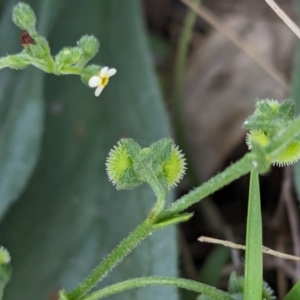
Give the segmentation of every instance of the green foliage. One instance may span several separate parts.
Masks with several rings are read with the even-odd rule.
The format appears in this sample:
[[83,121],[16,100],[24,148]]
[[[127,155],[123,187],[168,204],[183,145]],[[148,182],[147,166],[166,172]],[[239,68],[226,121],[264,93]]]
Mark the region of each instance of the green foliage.
[[[263,162],[266,161],[265,170],[266,172],[271,159],[263,149],[269,144],[285,130],[285,128],[295,120],[295,105],[293,100],[287,100],[280,103],[278,101],[265,99],[267,100],[257,100],[256,107],[254,114],[247,119],[244,124],[245,127],[250,130],[247,136],[247,142],[249,149],[252,149],[257,155],[260,161],[259,165],[263,166]],[[298,135],[289,143],[287,143],[284,149],[276,158],[272,163],[281,166],[295,163],[300,157],[300,135]]]
[[122,139],[110,152],[106,163],[108,175],[113,184],[116,185],[117,189],[131,189],[140,185],[146,181],[153,189],[158,197],[166,195],[171,187],[174,187],[183,176],[185,169],[185,160],[179,149],[174,144],[171,139],[163,139],[153,144],[148,148],[141,148],[136,142],[131,139]]
[[[21,36],[21,42],[24,50],[18,54],[12,55],[8,55],[0,59],[0,69],[7,67],[18,69],[24,68],[31,64],[48,73],[53,73],[57,75],[68,74],[75,74],[83,76],[88,73],[82,74],[86,65],[97,53],[99,49],[99,41],[93,36],[85,35],[77,42],[78,46],[72,48],[70,47],[65,47],[54,57],[52,57],[48,41],[36,31],[36,20],[35,13],[29,5],[24,3],[20,3],[13,8],[13,22],[20,28],[24,30]],[[95,70],[94,74],[89,74],[92,76],[100,72],[100,66]],[[60,9],[63,4],[59,6],[56,3],[54,7]],[[49,22],[54,20],[51,18],[46,18]],[[49,9],[49,5],[45,4],[45,6]],[[83,80],[83,82],[87,82],[87,80]]]
[[[258,173],[266,173],[271,163],[281,165],[293,163],[300,158],[300,118],[295,119],[294,105],[292,101],[259,100],[254,114],[247,119],[244,126],[250,130],[247,140],[251,152],[227,169],[165,209],[166,196],[182,177],[185,170],[185,160],[181,152],[171,139],[164,138],[144,149],[132,139],[122,138],[109,154],[106,164],[109,178],[118,189],[131,189],[148,182],[157,198],[150,212],[152,193],[144,187],[128,192],[130,196],[125,205],[116,205],[121,196],[110,187],[105,174],[97,168],[105,163],[105,155],[120,137],[128,135],[136,139],[143,139],[143,143],[169,135],[166,119],[154,79],[143,34],[137,1],[118,1],[96,2],[89,6],[83,6],[79,0],[66,1],[32,0],[32,4],[41,8],[41,31],[47,35],[52,31],[54,50],[63,49],[53,58],[47,40],[37,32],[35,14],[29,5],[20,2],[13,10],[13,22],[22,29],[22,45],[25,49],[18,54],[0,58],[0,68],[22,69],[31,64],[48,73],[80,75],[83,82],[97,89],[94,94],[98,97],[117,69],[86,64],[99,52],[99,41],[93,36],[83,35],[80,19],[86,20],[84,26],[91,31],[96,30],[103,42],[102,53],[105,60],[114,62],[120,74],[101,102],[86,96],[83,86],[74,84],[73,78],[45,78],[30,70],[16,86],[14,77],[0,77],[0,92],[8,90],[6,97],[15,100],[11,110],[8,102],[0,108],[4,130],[0,132],[0,194],[4,195],[0,207],[0,216],[6,214],[0,226],[0,240],[11,252],[14,258],[15,276],[7,291],[7,299],[16,299],[21,294],[24,300],[46,298],[56,286],[65,286],[59,293],[60,300],[95,300],[134,288],[155,285],[170,285],[203,294],[197,298],[203,300],[220,299],[270,300],[274,298],[272,291],[262,280],[262,227]],[[125,281],[110,285],[112,281],[118,281],[126,275],[131,277],[156,274],[176,274],[175,262],[176,258],[173,231],[168,230],[150,237],[142,246],[140,252],[131,252],[139,243],[157,230],[189,219],[192,214],[184,213],[185,209],[234,180],[251,171],[247,228],[245,278],[232,274],[227,293],[208,285],[189,280],[166,277],[144,277]],[[163,294],[153,289],[149,291],[124,293],[122,299],[148,299],[153,298],[176,299],[176,292],[171,288]],[[0,247],[0,299],[10,276],[10,254]],[[50,109],[47,113],[40,158],[31,181],[27,184],[36,162],[42,135],[43,107],[43,94]],[[66,10],[72,5],[72,14],[51,27],[65,3]],[[12,36],[6,13],[1,26]],[[112,277],[104,277],[129,254],[128,260],[116,268]],[[79,35],[83,36],[74,48],[65,46]],[[115,247],[122,236],[146,218],[142,223]],[[90,291],[100,282],[107,287],[95,292]],[[23,131],[33,124],[39,128],[30,128],[34,139]],[[18,197],[18,202],[6,213],[9,204]],[[28,117],[33,110],[36,114],[33,121]],[[111,49],[123,49],[121,55]],[[27,106],[33,100],[38,107]],[[100,255],[107,257],[99,264]],[[24,163],[24,157],[29,158],[29,164]],[[58,106],[53,106],[53,101],[59,101]],[[82,281],[95,265],[93,271]]]
[[292,288],[284,298],[283,300],[296,300],[300,299],[300,281],[298,281]]
[[246,241],[245,269],[244,300],[250,300],[259,299],[262,292],[263,286],[263,267],[262,244],[262,221],[261,210],[260,195],[259,176],[256,171],[251,171],[249,189],[248,209],[247,216]]
[[[99,41],[93,36],[84,35],[77,43],[79,48],[81,48],[83,52],[85,57],[84,59],[87,61],[88,61],[94,57],[98,51],[100,46]],[[84,65],[85,64],[81,62],[81,64],[82,64]]]
[[6,286],[10,279],[11,275],[10,256],[7,250],[4,248],[0,246],[0,299],[2,300],[5,286]]
[[[44,119],[44,108],[43,90],[44,74],[34,69],[18,72],[6,69],[0,71],[0,149],[0,220],[10,205],[24,189],[35,166],[40,148],[40,144],[42,136]],[[16,51],[20,46],[19,37],[20,33],[11,21],[11,15],[12,5],[16,1],[10,1],[11,5],[9,5],[2,16],[0,26],[0,44],[5,46],[0,48],[0,54],[4,55],[8,52]],[[52,27],[48,24],[45,24],[45,32]],[[14,62],[16,57],[11,57]],[[43,12],[43,6],[41,6],[41,12]],[[22,56],[18,58],[22,60]]]
[[[229,279],[228,284],[228,292],[231,297],[236,300],[241,300],[245,299],[244,290],[245,284],[245,280],[243,276],[239,276],[236,272],[232,272]],[[275,300],[276,298],[273,291],[268,285],[265,281],[263,285],[261,292],[261,297],[259,296],[255,298],[251,298],[253,299],[270,300]],[[198,296],[197,300],[212,300],[214,299],[210,297],[205,295],[201,295],[199,296]]]
[[[244,294],[245,280],[243,276],[238,276],[236,272],[233,272],[230,277],[229,279],[228,286],[228,291],[231,296],[235,299],[237,300],[242,299],[240,300],[244,299]],[[274,295],[274,291],[270,288],[266,282],[263,282],[263,284],[261,292],[261,299],[264,300],[273,300],[277,298]]]
[[[50,43],[55,52],[75,42],[81,36],[88,32],[93,33],[101,42],[101,54],[95,58],[99,61],[114,64],[118,69],[120,76],[116,76],[100,99],[96,99],[75,77],[61,77],[47,76],[45,84],[36,82],[36,86],[42,88],[41,97],[41,119],[45,126],[43,132],[42,126],[34,125],[34,118],[30,119],[31,123],[22,123],[22,118],[18,118],[23,134],[23,140],[27,141],[26,134],[32,133],[30,126],[43,133],[42,146],[37,167],[28,185],[16,203],[2,221],[0,229],[0,240],[11,253],[14,265],[14,275],[6,291],[6,300],[17,299],[22,295],[22,300],[47,299],[54,290],[61,287],[71,290],[130,232],[145,218],[153,203],[153,192],[147,187],[141,187],[133,191],[118,193],[108,180],[105,170],[106,155],[122,136],[129,136],[146,144],[170,135],[167,118],[156,83],[142,25],[138,1],[95,1],[87,5],[78,0],[69,0],[60,15],[59,22],[53,21]],[[132,277],[154,275],[176,276],[176,256],[175,229],[168,228],[154,234],[142,243],[137,250],[131,253],[123,263],[117,266],[113,273],[102,282],[102,286]],[[177,299],[176,290],[172,288],[161,289],[150,287],[146,290],[130,291],[123,294],[123,299],[148,300],[155,298]],[[3,87],[8,80],[15,88],[16,81],[20,84],[16,75],[6,76],[12,71],[1,70]],[[53,14],[58,15],[55,1],[51,0],[45,8],[48,14],[40,13],[51,20]],[[46,1],[42,0],[32,6],[38,14],[38,23],[45,24],[39,13]],[[33,69],[28,71],[37,73],[35,80],[43,79],[41,72]],[[28,106],[28,100],[19,95],[19,102]],[[20,71],[17,76],[28,76],[27,71]],[[47,100],[44,110],[42,98],[43,94]],[[13,162],[14,158],[8,157],[7,162]],[[19,174],[17,169],[10,176]],[[11,20],[7,17],[6,24],[10,24]],[[119,299],[117,294],[110,299]],[[20,33],[16,31],[16,42]],[[47,120],[43,122],[43,111]],[[18,138],[18,147],[22,146]],[[39,155],[36,151],[34,159]],[[8,52],[18,50],[14,48]]]
[[36,17],[34,12],[31,7],[27,4],[23,3],[18,3],[13,9],[12,17],[13,21],[16,25],[17,26],[23,30],[24,30],[28,31],[30,35],[35,35],[36,33],[36,27],[35,29],[36,23]]
[[244,127],[250,130],[257,130],[265,132],[267,136],[271,139],[275,136],[285,127],[292,122],[295,118],[295,107],[294,101],[290,100],[286,100],[281,103],[275,100],[264,99],[266,100],[256,100],[256,108],[254,112],[244,123]]

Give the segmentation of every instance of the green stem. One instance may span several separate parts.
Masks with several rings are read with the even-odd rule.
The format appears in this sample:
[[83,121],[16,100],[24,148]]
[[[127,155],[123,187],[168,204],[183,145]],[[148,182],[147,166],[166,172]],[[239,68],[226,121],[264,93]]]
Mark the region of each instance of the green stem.
[[162,212],[165,205],[165,201],[168,191],[166,184],[164,187],[163,181],[159,180],[159,179],[156,174],[151,165],[146,162],[141,158],[139,160],[137,159],[135,163],[139,165],[139,169],[141,169],[143,174],[147,174],[147,178],[146,180],[153,190],[157,198],[157,200],[154,206],[149,215],[148,219],[154,222],[158,215]]
[[227,293],[208,285],[191,280],[179,278],[162,277],[156,276],[158,277],[145,277],[134,279],[132,279],[112,285],[91,294],[81,300],[96,300],[130,289],[148,286],[174,286],[180,288],[186,289],[197,293],[201,293],[215,300],[233,300],[233,298]]
[[65,67],[61,70],[60,74],[69,75],[69,74],[72,75],[81,75],[82,72],[82,68],[74,67]]
[[248,153],[241,159],[229,167],[221,173],[212,178],[188,194],[182,197],[171,205],[170,207],[162,212],[159,217],[159,220],[168,218],[172,216],[176,215],[183,211],[187,208],[194,204],[223,187],[242,176],[250,172],[253,167],[253,163],[255,160],[255,155],[251,153]]
[[82,69],[75,67],[66,67],[58,72],[55,69],[55,64],[51,56],[49,56],[45,59],[44,60],[38,59],[36,59],[26,54],[22,53],[21,54],[11,55],[9,55],[5,57],[0,58],[0,69],[6,68],[6,67],[14,69],[23,69],[30,65],[32,65],[42,70],[47,73],[51,73],[57,75],[80,75],[82,71]]
[[244,294],[245,300],[261,300],[262,295],[263,283],[263,272],[262,249],[262,221],[260,200],[259,177],[257,171],[251,171],[250,183],[249,192],[249,199],[247,219],[246,244],[245,274],[245,283]]
[[110,270],[111,270],[121,261],[144,239],[148,236],[155,230],[152,224],[147,220],[140,225],[127,237],[115,248],[101,264],[97,266],[87,278],[75,289],[68,294],[68,299],[73,300],[77,300],[84,296],[87,292],[91,290],[97,283],[107,275]]
[[22,69],[26,67],[30,64],[30,60],[28,56],[20,54],[16,55],[13,55],[7,56],[0,58],[0,69],[2,69],[8,67],[14,69]]
[[165,196],[162,196],[158,197],[156,202],[153,208],[149,214],[148,220],[149,219],[150,221],[154,223],[157,218],[162,211],[164,207],[165,203]]

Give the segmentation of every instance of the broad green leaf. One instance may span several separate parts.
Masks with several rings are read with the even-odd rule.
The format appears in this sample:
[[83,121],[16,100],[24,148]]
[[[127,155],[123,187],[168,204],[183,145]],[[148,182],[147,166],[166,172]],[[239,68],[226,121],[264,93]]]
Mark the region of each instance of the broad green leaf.
[[[44,116],[44,108],[43,91],[44,75],[41,71],[31,68],[23,71],[14,71],[7,69],[0,70],[0,220],[6,211],[11,203],[18,197],[23,190],[31,175],[38,158],[43,130]],[[22,48],[19,37],[21,32],[12,22],[11,17],[12,7],[19,1],[9,1],[1,20],[0,27],[0,43],[1,47],[0,52],[1,56],[20,52]],[[43,33],[47,33],[51,26],[48,19],[44,10],[52,6],[44,7],[50,0],[44,1],[41,5],[35,0],[28,2],[41,12],[42,28]],[[50,4],[61,3],[65,2],[55,0]],[[48,16],[54,16],[48,10]]]
[[[65,45],[74,45],[81,36],[87,33],[97,35],[101,44],[100,53],[94,61],[116,68],[118,72],[110,81],[100,97],[96,98],[93,90],[83,85],[78,77],[72,76],[60,77],[48,76],[46,84],[47,111],[42,150],[37,168],[25,192],[5,218],[0,229],[0,242],[11,252],[14,271],[12,281],[7,288],[6,299],[17,300],[22,294],[22,300],[46,299],[52,291],[63,287],[71,291],[117,244],[145,218],[155,201],[154,193],[146,185],[131,191],[116,191],[108,180],[105,170],[105,159],[110,149],[123,137],[133,138],[144,147],[159,139],[170,135],[166,116],[154,77],[137,0],[120,1],[116,0],[105,1],[93,0],[88,2],[69,0],[53,31],[50,42],[56,52]],[[117,282],[131,277],[155,275],[176,276],[176,253],[174,228],[167,228],[155,233],[147,239],[122,262],[104,281],[102,285]],[[176,292],[173,288],[152,288],[128,291],[121,296],[123,300],[177,299]],[[118,295],[109,299],[119,299]]]
[[[0,71],[0,219],[6,211],[10,203],[16,199],[24,188],[31,174],[37,160],[40,144],[43,121],[43,110],[42,87],[43,78],[39,71],[33,69],[20,72],[4,69]],[[7,6],[1,20],[0,29],[0,45],[1,43],[0,55],[3,56],[9,53],[18,52],[22,50],[19,39],[20,32],[11,21],[11,15],[12,5],[17,1],[10,1],[10,5]]]
[[298,281],[292,288],[284,298],[283,300],[296,300],[300,299],[300,281]]

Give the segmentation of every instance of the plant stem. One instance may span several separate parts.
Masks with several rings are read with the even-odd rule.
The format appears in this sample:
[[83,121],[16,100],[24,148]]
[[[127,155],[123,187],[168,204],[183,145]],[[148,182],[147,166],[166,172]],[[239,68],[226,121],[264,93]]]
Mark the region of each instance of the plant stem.
[[148,236],[155,230],[152,224],[147,220],[140,225],[127,237],[113,250],[101,264],[97,266],[87,278],[76,288],[68,294],[68,299],[73,300],[77,300],[84,296],[87,292],[91,290],[97,283],[107,275],[110,270],[111,270],[121,261],[144,239]]
[[257,171],[251,171],[249,191],[248,211],[247,218],[246,245],[245,273],[245,283],[244,294],[245,300],[261,300],[262,295],[263,281],[263,273],[262,250],[262,224],[261,209],[260,200],[259,177]]
[[[8,56],[2,57],[0,59],[0,69],[2,69],[8,67],[14,69],[20,69],[24,68],[30,64],[30,62],[28,58],[28,56],[22,55],[12,55]],[[21,59],[23,61],[24,65],[21,67],[17,66],[20,64],[16,64],[16,59],[19,60]]]
[[173,286],[185,289],[199,293],[201,293],[215,300],[233,300],[233,298],[227,293],[208,285],[191,280],[179,278],[162,277],[156,276],[158,277],[145,277],[134,279],[132,279],[112,285],[91,294],[81,300],[96,300],[130,289],[148,286]]
[[60,74],[64,74],[79,75],[82,73],[82,68],[74,67],[65,67],[61,70]]
[[203,184],[199,187],[192,191],[175,202],[168,208],[161,213],[159,217],[159,220],[167,218],[178,214],[183,211],[187,208],[211,194],[235,180],[244,175],[250,172],[253,167],[253,163],[255,160],[255,155],[251,153],[248,153],[241,159],[229,167],[221,173],[212,178]]
[[153,208],[150,212],[148,218],[152,222],[154,223],[157,218],[162,211],[164,207],[165,203],[165,196],[161,196],[159,197],[158,197],[156,202]]

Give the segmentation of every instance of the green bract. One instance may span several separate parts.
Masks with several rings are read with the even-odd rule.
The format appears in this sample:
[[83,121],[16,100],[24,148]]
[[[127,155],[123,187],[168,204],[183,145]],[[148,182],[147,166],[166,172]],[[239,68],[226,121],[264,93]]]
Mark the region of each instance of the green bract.
[[16,25],[17,26],[23,30],[27,30],[30,34],[30,35],[34,35],[36,32],[35,25],[36,27],[36,18],[34,12],[31,7],[27,4],[23,3],[18,3],[13,9],[13,21]]
[[99,50],[100,45],[98,40],[93,36],[85,35],[77,42],[78,46],[82,49],[83,53],[90,59],[94,57]]
[[184,157],[181,152],[171,139],[163,139],[153,144],[148,148],[142,148],[134,141],[130,139],[121,139],[118,143],[110,152],[106,164],[108,176],[111,182],[119,189],[130,189],[138,186],[147,181],[153,188],[158,183],[168,191],[171,187],[175,187],[184,174],[186,165]]
[[11,275],[10,256],[7,250],[4,248],[0,246],[0,299],[2,299],[4,291],[5,286],[6,286],[10,279]]
[[0,246],[0,265],[6,264],[10,263],[10,255],[9,253],[4,247]]
[[[280,103],[278,101],[265,99],[267,100],[258,100],[256,104],[256,109],[253,115],[248,118],[244,124],[245,128],[250,129],[249,133],[247,135],[246,142],[249,148],[255,152],[259,148],[263,149],[285,130],[285,128],[295,120],[295,112],[294,103],[291,99]],[[286,145],[285,149],[272,163],[279,166],[293,164],[300,158],[300,136],[297,136],[295,139]]]
[[[228,291],[231,297],[236,300],[243,300],[244,298],[244,277],[242,276],[238,276],[236,272],[232,272],[229,279],[228,286]],[[274,300],[277,298],[274,296],[274,292],[269,286],[266,282],[264,282],[261,300]],[[205,295],[201,295],[196,299],[199,300],[212,300],[214,299]]]
[[126,142],[131,143],[135,142],[131,140],[124,141],[126,140],[121,140],[110,152],[106,164],[108,176],[111,182],[115,185],[117,189],[131,189],[140,185],[144,182],[139,179],[133,167],[133,162],[131,157],[128,152],[128,150],[126,146]]

